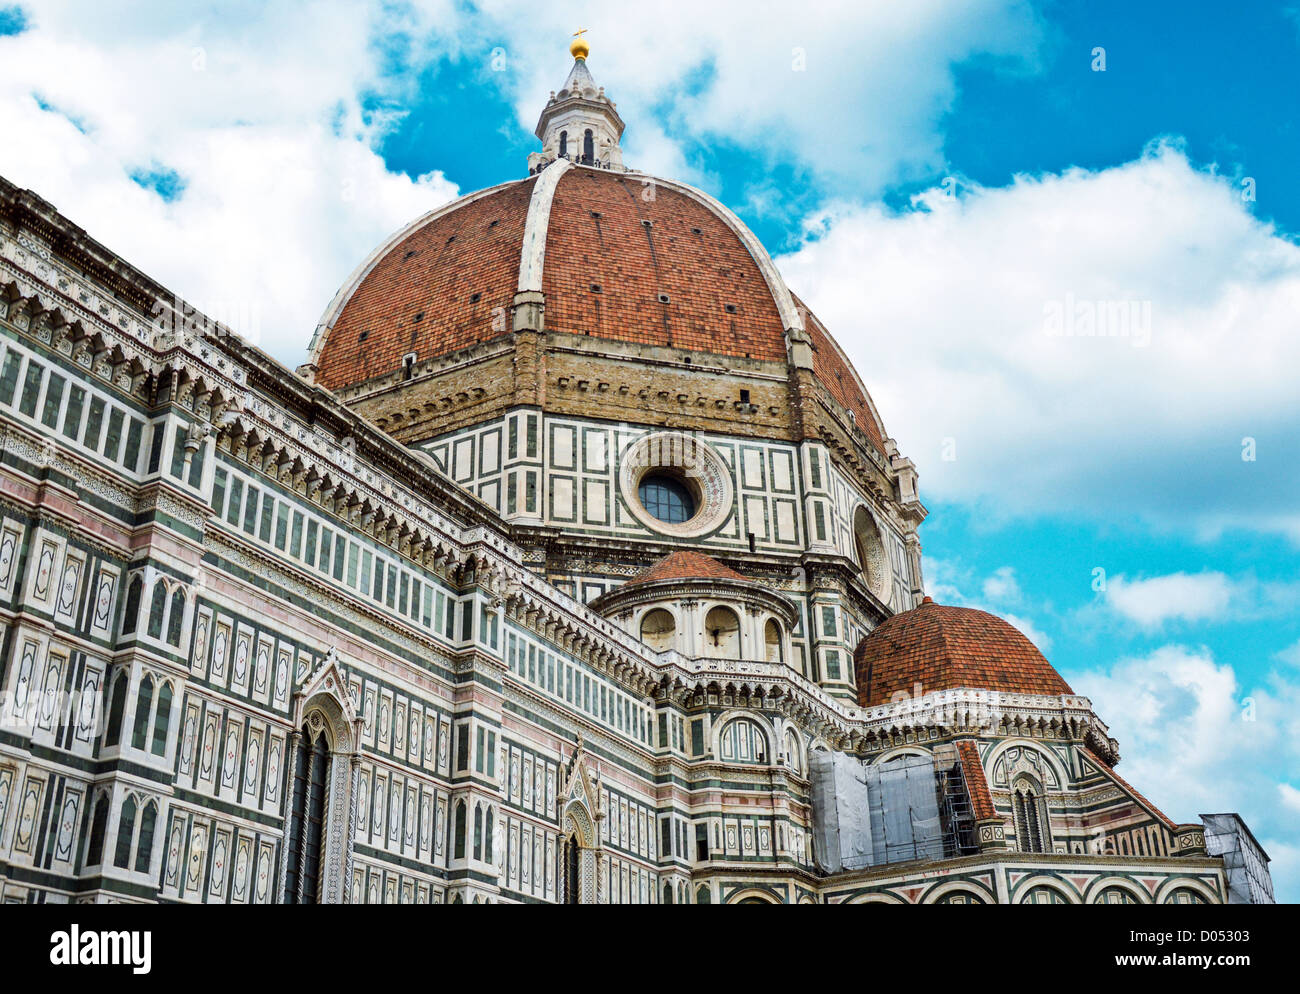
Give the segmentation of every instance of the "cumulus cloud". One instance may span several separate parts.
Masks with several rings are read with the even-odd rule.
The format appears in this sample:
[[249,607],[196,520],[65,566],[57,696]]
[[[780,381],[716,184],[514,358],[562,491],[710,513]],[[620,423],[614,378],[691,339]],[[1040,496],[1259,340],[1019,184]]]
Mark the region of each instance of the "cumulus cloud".
[[[1300,603],[1300,584],[1274,581],[1263,582],[1252,576],[1231,577],[1219,571],[1205,571],[1193,574],[1181,572],[1130,579],[1122,574],[1106,579],[1102,604],[1117,616],[1145,628],[1156,629],[1171,621],[1188,622],[1213,622],[1230,618],[1238,622],[1290,615]],[[1278,657],[1285,658],[1286,649]]]
[[[971,58],[992,58],[1013,72],[1033,69],[1042,30],[1026,0],[969,0],[961,4],[848,5],[812,19],[785,4],[666,4],[654,9],[591,4],[573,10],[496,0],[472,7],[436,0],[363,5],[339,0],[317,3],[97,4],[36,0],[23,4],[16,35],[0,35],[0,129],[17,138],[0,148],[0,174],[39,193],[126,258],[199,305],[210,307],[290,365],[300,360],[316,320],[347,273],[389,232],[459,192],[437,169],[415,179],[390,171],[375,149],[421,94],[415,91],[427,68],[457,64],[461,81],[490,89],[517,109],[517,126],[530,133],[539,110],[568,67],[564,46],[578,18],[591,29],[594,68],[628,120],[627,160],[653,171],[716,187],[698,151],[724,141],[816,176],[846,178],[868,194],[900,179],[931,174],[942,165],[940,121],[956,97],[953,67]],[[453,140],[439,153],[461,154]]]
[[1015,575],[1015,569],[1010,566],[1004,566],[997,569],[983,581],[982,588],[984,597],[988,600],[1000,603],[1014,603],[1022,599],[1022,593]]
[[[1001,617],[1022,633],[1046,656],[1052,646],[1052,638],[1033,620],[1020,611],[1012,612],[1007,607],[1022,603],[1025,599],[1015,575],[1014,567],[1002,566],[982,578],[958,562],[928,557],[926,561],[926,586],[929,593],[937,602],[983,610]],[[977,587],[981,593],[976,596],[967,595],[966,591]]]
[[[514,67],[498,81],[515,98],[520,124],[531,131],[548,92],[558,87],[557,62],[577,17],[590,31],[592,71],[629,122],[624,158],[638,168],[682,161],[671,144],[693,149],[729,141],[833,182],[849,180],[867,196],[898,180],[927,177],[943,167],[941,119],[957,99],[954,67],[976,56],[1009,72],[1030,72],[1037,66],[1044,30],[1031,4],[1022,0],[921,1],[905,4],[844,3],[819,6],[816,12],[778,0],[709,3],[668,0],[653,7],[590,3],[559,7],[495,0],[480,6],[489,34],[501,38]],[[645,125],[662,120],[663,131]]]
[[1075,691],[1092,699],[1094,707],[1121,744],[1121,774],[1177,822],[1195,821],[1200,813],[1239,811],[1274,860],[1271,868],[1279,900],[1294,901],[1300,894],[1300,867],[1296,847],[1288,841],[1293,827],[1278,805],[1292,796],[1290,785],[1277,779],[1274,770],[1296,768],[1300,761],[1300,683],[1274,675],[1258,686],[1245,685],[1232,665],[1217,661],[1208,648],[1169,644],[1144,656],[1122,659],[1106,670],[1065,674]]
[[181,5],[30,4],[24,32],[0,38],[0,129],[11,138],[0,146],[0,175],[33,189],[133,264],[288,362],[298,362],[318,317],[339,284],[372,246],[396,227],[456,195],[456,187],[436,171],[416,180],[390,171],[374,149],[381,127],[363,113],[361,94],[388,85],[370,36],[387,29],[382,12],[368,14],[351,3],[322,3],[303,8],[249,4],[212,8]]
[[856,363],[901,448],[919,464],[923,497],[980,503],[991,514],[1043,513],[1130,520],[1136,507],[1166,525],[1211,535],[1228,526],[1282,531],[1300,540],[1300,394],[1293,385],[1300,354],[1293,318],[1300,306],[1300,246],[1250,214],[1233,181],[1191,163],[1177,145],[1159,142],[1133,161],[1112,168],[1018,177],[1007,187],[926,190],[901,212],[878,205],[834,207],[813,221],[800,248],[777,261],[787,279],[828,325]]
[[1123,576],[1116,576],[1107,583],[1105,595],[1107,604],[1120,615],[1144,626],[1155,627],[1172,618],[1197,621],[1221,618],[1227,610],[1232,597],[1232,585],[1227,576],[1219,571],[1194,574],[1179,572],[1147,579],[1128,580]]
[[1279,797],[1283,806],[1300,814],[1300,790],[1293,786],[1287,783],[1280,783],[1278,786]]

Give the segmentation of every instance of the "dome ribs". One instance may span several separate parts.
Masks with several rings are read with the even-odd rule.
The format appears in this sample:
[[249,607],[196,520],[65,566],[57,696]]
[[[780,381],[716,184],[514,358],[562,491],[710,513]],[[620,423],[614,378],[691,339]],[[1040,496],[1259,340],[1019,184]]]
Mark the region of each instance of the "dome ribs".
[[400,370],[403,355],[415,351],[418,360],[441,355],[485,341],[509,330],[509,316],[519,272],[520,248],[534,179],[526,180],[453,210],[403,238],[375,265],[345,305],[318,360],[317,381],[331,390]]
[[[744,245],[723,220],[698,201],[645,177],[576,168],[559,181],[552,207],[543,276],[548,332],[595,336],[645,345],[678,348],[688,351],[780,361],[785,359],[784,329],[769,287]],[[600,301],[593,305],[592,283],[601,285]],[[726,311],[726,304],[737,306],[736,315]]]

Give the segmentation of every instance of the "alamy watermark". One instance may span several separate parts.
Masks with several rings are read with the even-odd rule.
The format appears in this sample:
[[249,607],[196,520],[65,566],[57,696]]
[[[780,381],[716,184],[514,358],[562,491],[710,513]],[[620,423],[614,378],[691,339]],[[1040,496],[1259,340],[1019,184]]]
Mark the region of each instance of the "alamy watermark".
[[1150,300],[1120,299],[1079,299],[1072,293],[1067,293],[1062,300],[1048,300],[1043,304],[1044,330],[1049,337],[1079,338],[1129,338],[1134,348],[1146,348],[1151,342],[1152,304]]

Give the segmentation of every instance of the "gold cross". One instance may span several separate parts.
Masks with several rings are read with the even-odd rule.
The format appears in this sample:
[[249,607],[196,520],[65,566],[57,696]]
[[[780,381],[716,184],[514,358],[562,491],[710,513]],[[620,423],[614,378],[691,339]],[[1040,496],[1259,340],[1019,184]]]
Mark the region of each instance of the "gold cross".
[[574,33],[573,37],[579,38],[589,29],[580,29]]

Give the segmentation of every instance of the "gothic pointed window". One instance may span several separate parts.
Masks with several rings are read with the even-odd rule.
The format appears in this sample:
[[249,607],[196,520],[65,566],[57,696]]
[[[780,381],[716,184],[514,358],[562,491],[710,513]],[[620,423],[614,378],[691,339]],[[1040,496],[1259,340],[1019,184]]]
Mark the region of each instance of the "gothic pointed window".
[[134,796],[128,796],[121,810],[115,849],[114,866],[122,868],[129,868],[131,854],[133,846],[137,806]]
[[146,807],[141,817],[140,828],[136,850],[135,871],[140,872],[147,872],[150,868],[156,823],[157,807],[151,801]]
[[105,795],[101,795],[95,807],[89,837],[86,859],[86,866],[98,865],[102,861],[109,805],[109,798]]
[[467,818],[466,807],[462,801],[457,803],[455,817],[453,858],[462,860],[465,856],[467,830],[466,823]]
[[1018,850],[1022,852],[1042,853],[1051,851],[1051,838],[1046,806],[1040,787],[1027,777],[1019,777],[1013,786],[1012,802]]
[[329,778],[330,755],[324,732],[317,732],[314,739],[309,726],[303,726],[295,754],[289,829],[286,840],[287,865],[285,881],[285,902],[293,904],[318,904],[322,843]]
[[152,678],[147,675],[142,678],[138,690],[132,737],[132,747],[142,750],[146,748],[147,736],[154,693],[154,684]]
[[169,684],[163,683],[159,689],[153,731],[151,750],[154,755],[165,756],[172,700],[172,692]]
[[132,579],[129,587],[124,610],[121,630],[124,635],[135,632],[137,624],[143,590],[143,581],[137,576]]
[[185,611],[185,594],[179,587],[172,595],[170,605],[168,620],[167,642],[175,647],[180,647],[182,636],[182,629]]
[[156,639],[161,638],[166,604],[167,590],[161,582],[156,582],[151,600],[147,631],[148,637]]
[[579,904],[579,847],[576,835],[568,838],[565,847],[566,851],[565,860],[565,904]]
[[126,696],[130,677],[123,671],[113,683],[105,741],[105,747],[117,745],[120,740],[124,714]]

